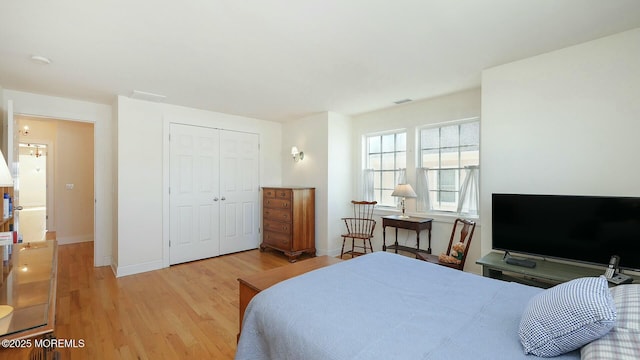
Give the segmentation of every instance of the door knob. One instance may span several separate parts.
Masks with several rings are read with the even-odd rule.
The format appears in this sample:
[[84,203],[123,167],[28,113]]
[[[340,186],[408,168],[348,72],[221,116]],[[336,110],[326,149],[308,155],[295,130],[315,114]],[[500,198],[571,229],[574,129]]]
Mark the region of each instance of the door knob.
[[213,200],[217,202],[219,200],[218,197],[215,197]]
[[226,200],[226,199],[223,195],[221,198],[222,201]]

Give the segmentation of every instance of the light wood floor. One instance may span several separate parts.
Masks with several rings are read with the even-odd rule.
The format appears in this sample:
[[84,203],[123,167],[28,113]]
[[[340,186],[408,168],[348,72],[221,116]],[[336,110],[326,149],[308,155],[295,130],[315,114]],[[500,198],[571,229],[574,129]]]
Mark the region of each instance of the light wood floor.
[[[276,252],[255,250],[174,266],[169,268],[115,279],[110,267],[93,268],[93,242],[59,246],[57,305],[55,336],[59,339],[84,340],[84,348],[60,348],[61,359],[232,359],[235,353],[238,328],[238,277],[288,264],[287,258]],[[28,352],[24,351],[2,349],[0,353],[0,359],[28,359]]]

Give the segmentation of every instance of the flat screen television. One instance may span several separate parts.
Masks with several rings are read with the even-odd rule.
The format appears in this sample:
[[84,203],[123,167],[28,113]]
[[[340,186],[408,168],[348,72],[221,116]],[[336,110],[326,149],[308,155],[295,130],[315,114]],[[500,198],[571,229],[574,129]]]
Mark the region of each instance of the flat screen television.
[[631,197],[549,195],[515,194],[493,193],[492,198],[492,240],[494,249],[601,265],[606,266],[612,255],[620,255],[620,267],[640,271],[640,198]]

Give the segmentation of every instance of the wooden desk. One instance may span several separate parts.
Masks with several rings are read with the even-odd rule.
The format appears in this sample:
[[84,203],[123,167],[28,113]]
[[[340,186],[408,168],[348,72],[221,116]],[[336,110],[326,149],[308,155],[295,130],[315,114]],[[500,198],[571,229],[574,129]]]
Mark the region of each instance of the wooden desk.
[[243,277],[238,279],[239,283],[239,327],[238,340],[242,327],[242,323],[245,311],[247,306],[253,297],[263,290],[275,284],[288,279],[305,273],[314,270],[343,261],[337,258],[326,256],[320,256],[287,265],[277,268]]
[[[402,218],[401,216],[393,215],[391,216],[382,216],[383,225],[382,223],[383,231],[383,251],[390,249],[395,249],[395,254],[400,250],[407,251],[416,254],[416,259],[418,252],[426,252],[420,249],[420,232],[423,230],[428,230],[428,248],[426,253],[431,254],[431,231],[433,218],[422,218],[414,217]],[[416,248],[404,246],[398,244],[398,228],[412,230],[416,230]],[[395,227],[395,240],[394,244],[387,247],[386,244],[386,226]]]

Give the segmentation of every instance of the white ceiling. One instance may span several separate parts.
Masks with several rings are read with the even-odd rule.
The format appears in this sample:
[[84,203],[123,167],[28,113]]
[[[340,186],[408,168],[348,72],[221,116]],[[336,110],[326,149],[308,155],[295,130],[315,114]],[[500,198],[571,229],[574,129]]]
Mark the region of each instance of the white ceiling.
[[[182,1],[170,0],[2,0],[0,8],[0,84],[3,88],[111,104],[117,95],[130,96],[134,90],[165,95],[167,103],[276,121],[286,121],[317,112],[330,111],[351,115],[393,106],[393,101],[408,98],[418,100],[479,86],[481,70],[634,28],[640,27],[640,0],[188,0]],[[30,60],[33,54],[51,58],[51,64],[43,65]]]

